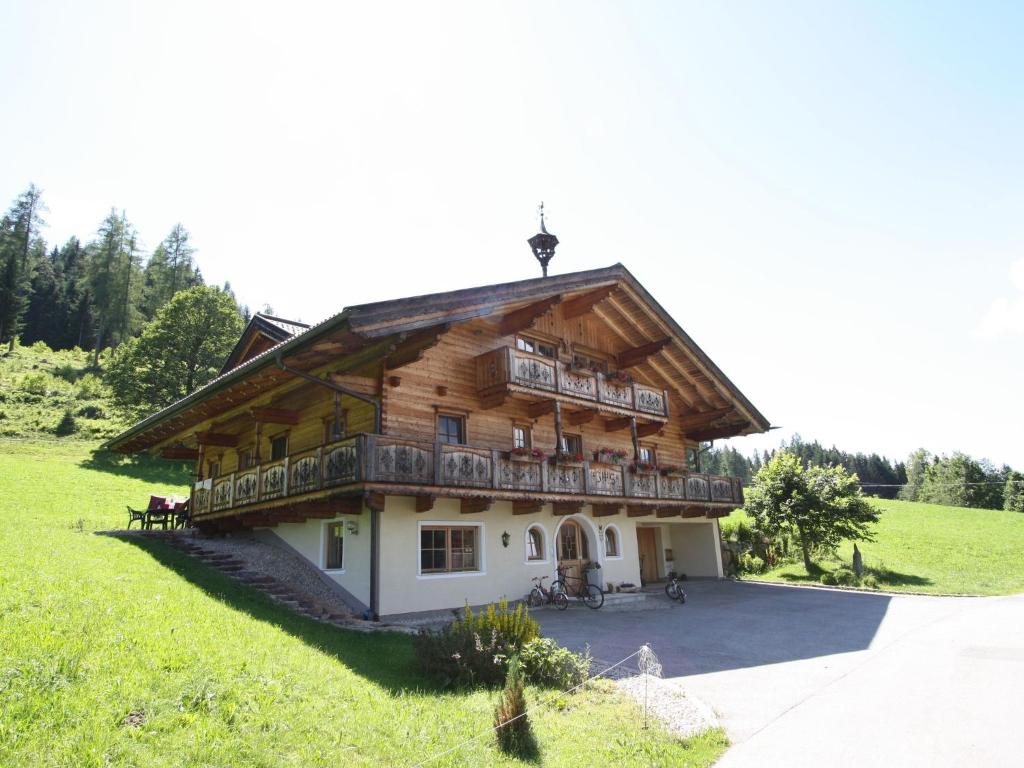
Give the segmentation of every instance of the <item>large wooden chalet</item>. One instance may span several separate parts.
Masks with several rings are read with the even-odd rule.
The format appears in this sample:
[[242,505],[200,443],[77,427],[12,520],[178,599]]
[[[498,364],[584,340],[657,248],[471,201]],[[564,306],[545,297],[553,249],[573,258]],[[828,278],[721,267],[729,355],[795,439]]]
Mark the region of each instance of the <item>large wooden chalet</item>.
[[600,564],[603,583],[654,581],[671,571],[709,577],[722,576],[717,519],[743,503],[740,480],[698,472],[696,449],[701,441],[765,431],[770,424],[623,266],[356,306],[312,327],[262,315],[253,318],[219,378],[110,441],[113,450],[196,459],[197,475],[190,501],[194,525],[209,533],[264,528],[326,572],[355,610],[381,616],[442,609],[525,595],[535,575],[553,575],[558,564],[577,572],[591,561]]

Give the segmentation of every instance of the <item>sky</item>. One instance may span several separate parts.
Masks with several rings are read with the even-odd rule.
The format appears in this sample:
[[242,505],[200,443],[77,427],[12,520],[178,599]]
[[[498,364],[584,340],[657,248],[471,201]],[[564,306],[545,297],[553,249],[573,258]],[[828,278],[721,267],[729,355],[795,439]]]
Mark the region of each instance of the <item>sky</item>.
[[745,453],[775,447],[795,433],[842,448],[903,458],[919,446],[941,454],[957,450],[1024,468],[1024,48],[1019,41],[1024,5],[1010,2],[680,2],[152,3],[9,1],[0,4],[0,204],[35,182],[48,206],[46,240],[90,239],[110,208],[123,209],[151,250],[179,220],[189,229],[206,280],[230,283],[242,303],[313,323],[348,305],[538,276],[540,271],[525,242],[537,230],[537,204],[544,200],[550,229],[561,239],[551,274],[624,263],[779,430],[729,442]]

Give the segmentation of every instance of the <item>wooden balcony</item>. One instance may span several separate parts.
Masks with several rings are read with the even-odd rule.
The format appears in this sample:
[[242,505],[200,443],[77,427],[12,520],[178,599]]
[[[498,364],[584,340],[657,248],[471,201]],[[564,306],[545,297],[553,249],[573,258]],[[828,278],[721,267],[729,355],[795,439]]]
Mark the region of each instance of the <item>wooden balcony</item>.
[[581,406],[654,420],[666,420],[669,415],[667,391],[636,383],[625,383],[598,372],[571,368],[568,364],[545,357],[520,351],[512,347],[502,347],[476,357],[477,393],[488,403],[495,404],[504,396],[550,397]]
[[195,520],[278,506],[277,501],[295,502],[322,498],[326,491],[355,489],[409,495],[487,498],[537,502],[562,501],[607,505],[626,504],[632,514],[639,508],[675,509],[681,515],[685,508],[733,508],[744,503],[740,479],[692,472],[671,473],[633,471],[628,465],[586,461],[565,463],[513,455],[504,450],[410,440],[371,434],[361,434],[318,448],[301,452],[223,476],[194,483],[191,506]]

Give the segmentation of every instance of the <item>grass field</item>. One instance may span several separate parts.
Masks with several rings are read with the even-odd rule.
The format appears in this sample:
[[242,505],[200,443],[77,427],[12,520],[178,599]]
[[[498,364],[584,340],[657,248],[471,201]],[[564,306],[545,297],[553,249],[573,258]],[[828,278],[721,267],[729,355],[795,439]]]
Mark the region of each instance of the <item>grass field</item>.
[[[900,501],[871,500],[881,512],[876,541],[859,544],[866,570],[877,577],[881,589],[932,593],[997,595],[1024,592],[1024,513],[952,507]],[[808,575],[801,562],[787,564],[751,578],[793,583],[817,582],[819,577]],[[843,564],[850,566],[852,561],[852,544],[846,543],[839,548],[839,559],[818,563],[827,571]],[[743,512],[734,512],[733,516],[743,516]]]
[[[410,638],[404,635],[351,633],[299,617],[158,543],[134,544],[94,533],[125,525],[125,504],[143,505],[152,492],[184,492],[185,471],[165,462],[122,462],[110,456],[92,456],[89,445],[74,442],[0,441],[0,727],[0,766],[411,766],[491,727],[496,691],[439,692],[416,673]],[[541,752],[535,764],[555,766],[706,766],[713,762],[727,746],[721,730],[682,742],[656,727],[644,731],[637,706],[602,684],[595,689],[559,700],[556,706],[532,717]],[[430,765],[517,765],[499,753],[487,735]],[[530,704],[551,693],[530,689]]]

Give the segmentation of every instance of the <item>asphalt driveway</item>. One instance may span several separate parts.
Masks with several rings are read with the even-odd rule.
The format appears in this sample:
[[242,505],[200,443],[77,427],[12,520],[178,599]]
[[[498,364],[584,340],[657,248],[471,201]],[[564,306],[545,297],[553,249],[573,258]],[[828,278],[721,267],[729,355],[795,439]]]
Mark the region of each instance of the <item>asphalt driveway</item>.
[[589,644],[595,657],[614,662],[649,642],[663,664],[664,675],[716,709],[734,744],[718,766],[909,766],[1020,765],[1024,758],[1024,595],[999,598],[953,598],[885,595],[730,582],[687,582],[688,603],[663,610],[538,612],[544,632],[572,649]]

